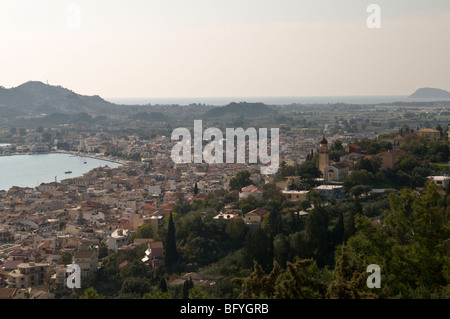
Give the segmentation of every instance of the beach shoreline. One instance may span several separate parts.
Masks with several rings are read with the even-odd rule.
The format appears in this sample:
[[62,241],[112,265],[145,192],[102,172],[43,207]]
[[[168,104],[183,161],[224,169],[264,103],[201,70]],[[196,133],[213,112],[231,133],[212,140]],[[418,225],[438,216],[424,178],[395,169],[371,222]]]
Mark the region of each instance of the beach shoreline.
[[[88,153],[84,153],[72,151],[54,151],[47,153],[50,154],[65,154],[72,155],[78,157],[91,158],[110,162],[123,165],[128,165],[129,161],[117,159],[118,158],[111,158],[106,156],[90,154]],[[38,154],[33,154],[36,155]]]

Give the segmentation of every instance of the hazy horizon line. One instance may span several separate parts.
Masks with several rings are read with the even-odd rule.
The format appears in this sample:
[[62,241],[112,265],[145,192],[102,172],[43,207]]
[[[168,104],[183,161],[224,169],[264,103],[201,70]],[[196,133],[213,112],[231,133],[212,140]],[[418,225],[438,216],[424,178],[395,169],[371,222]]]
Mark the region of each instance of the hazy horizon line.
[[402,103],[417,102],[442,102],[450,101],[450,99],[440,98],[411,98],[410,95],[354,95],[350,96],[266,96],[260,97],[256,96],[252,97],[161,97],[111,98],[103,98],[108,102],[119,105],[179,105],[202,104],[212,106],[224,106],[234,102],[235,103],[245,102],[248,103],[262,103],[270,105],[314,104],[357,104],[368,105],[388,103],[389,104],[398,102]]
[[353,95],[287,95],[253,96],[182,96],[178,97],[174,96],[142,96],[120,97],[104,97],[110,99],[144,99],[148,98],[155,99],[179,99],[200,98],[309,98],[324,97],[322,98],[329,97],[397,97],[408,96],[412,94],[385,94],[387,95],[379,94],[370,94],[372,95],[364,94],[355,94]]

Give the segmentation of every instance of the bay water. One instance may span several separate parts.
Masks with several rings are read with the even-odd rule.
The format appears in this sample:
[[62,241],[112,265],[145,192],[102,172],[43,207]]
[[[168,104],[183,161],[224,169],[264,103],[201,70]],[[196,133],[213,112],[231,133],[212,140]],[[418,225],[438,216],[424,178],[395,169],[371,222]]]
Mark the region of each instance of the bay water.
[[113,168],[121,166],[121,164],[113,162],[98,159],[72,155],[68,154],[53,153],[49,154],[27,155],[0,156],[0,190],[9,190],[12,186],[25,187],[35,187],[43,183],[55,182],[55,177],[58,182],[64,179],[72,178],[81,176],[94,168],[107,166]]

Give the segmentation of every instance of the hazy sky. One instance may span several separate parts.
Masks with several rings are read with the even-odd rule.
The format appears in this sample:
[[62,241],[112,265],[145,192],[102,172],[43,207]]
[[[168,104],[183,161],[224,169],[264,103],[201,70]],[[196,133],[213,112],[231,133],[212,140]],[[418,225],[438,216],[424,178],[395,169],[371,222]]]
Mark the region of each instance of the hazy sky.
[[[434,87],[450,90],[450,0],[316,0],[312,1],[290,0],[97,0],[93,1],[71,0],[0,0],[0,85],[9,88],[31,80],[40,81],[69,88],[78,93],[106,97],[211,97],[385,95],[407,95],[422,87]],[[366,22],[370,14],[366,10],[371,3],[381,6],[381,29],[369,29]]]

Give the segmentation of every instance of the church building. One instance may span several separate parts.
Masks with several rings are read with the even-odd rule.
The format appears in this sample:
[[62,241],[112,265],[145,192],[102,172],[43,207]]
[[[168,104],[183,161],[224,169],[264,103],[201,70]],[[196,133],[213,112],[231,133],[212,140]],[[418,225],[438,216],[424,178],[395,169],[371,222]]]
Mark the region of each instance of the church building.
[[320,142],[319,149],[319,169],[323,177],[325,182],[343,182],[349,173],[349,168],[346,164],[342,163],[338,163],[330,162],[329,154],[328,142],[324,136]]

